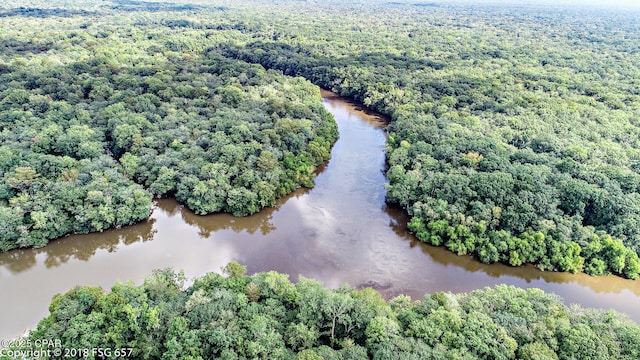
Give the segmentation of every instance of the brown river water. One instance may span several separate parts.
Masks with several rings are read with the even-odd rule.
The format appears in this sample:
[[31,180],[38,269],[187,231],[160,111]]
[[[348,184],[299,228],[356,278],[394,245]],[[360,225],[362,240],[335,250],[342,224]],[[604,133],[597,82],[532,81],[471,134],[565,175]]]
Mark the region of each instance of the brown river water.
[[300,190],[279,201],[277,206],[248,217],[238,218],[225,214],[197,216],[172,200],[160,200],[148,221],[130,227],[93,234],[65,237],[39,249],[21,250],[0,254],[0,339],[12,338],[35,326],[40,319],[48,315],[48,306],[53,296],[77,285],[101,286],[108,290],[114,282],[131,280],[138,284],[154,269],[170,267],[183,270],[189,279],[219,269],[231,260],[246,264],[250,273],[272,270],[289,274],[294,282],[300,275],[317,279],[329,287],[336,287],[345,282],[357,287],[371,286],[388,298],[403,293],[418,299],[425,293],[440,291],[463,292],[504,283],[526,288],[536,287],[560,295],[567,304],[576,303],[587,307],[614,308],[640,323],[640,282],[612,276],[592,277],[582,274],[542,272],[533,267],[513,268],[499,264],[485,265],[466,257],[459,257],[444,249],[422,244],[406,231],[406,220],[401,211],[386,206],[384,184],[385,140],[384,121],[377,116],[363,112],[356,106],[327,92],[323,92],[326,107],[337,120],[341,136],[332,150],[332,158],[317,176],[314,189]]

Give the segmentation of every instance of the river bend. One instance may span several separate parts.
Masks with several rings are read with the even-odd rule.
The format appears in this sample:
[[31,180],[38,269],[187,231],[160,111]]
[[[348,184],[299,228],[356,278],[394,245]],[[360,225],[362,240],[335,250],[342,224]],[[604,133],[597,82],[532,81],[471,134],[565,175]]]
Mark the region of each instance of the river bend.
[[300,275],[317,279],[332,288],[346,282],[354,286],[371,286],[389,297],[403,293],[419,299],[424,293],[440,291],[463,292],[504,283],[526,288],[535,287],[561,295],[567,303],[577,303],[587,307],[614,308],[629,315],[636,322],[640,321],[640,282],[612,276],[592,277],[582,274],[541,272],[532,267],[513,268],[499,264],[487,265],[419,242],[405,230],[406,221],[401,212],[386,206],[384,183],[385,141],[384,122],[379,118],[328,92],[323,92],[325,107],[335,116],[341,136],[333,148],[331,159],[316,178],[316,186],[310,190],[300,190],[279,201],[276,206],[249,217],[238,218],[225,214],[197,216],[172,200],[159,200],[149,220],[133,226],[94,234],[64,237],[40,249],[18,250],[0,254],[0,288],[2,292],[0,339],[12,338],[35,326],[38,320],[47,315],[51,297],[78,285],[93,285],[108,288],[118,280],[139,282],[154,269],[169,267],[183,270],[189,279],[218,270],[231,260],[246,264],[250,273],[273,270],[289,274],[293,281]]

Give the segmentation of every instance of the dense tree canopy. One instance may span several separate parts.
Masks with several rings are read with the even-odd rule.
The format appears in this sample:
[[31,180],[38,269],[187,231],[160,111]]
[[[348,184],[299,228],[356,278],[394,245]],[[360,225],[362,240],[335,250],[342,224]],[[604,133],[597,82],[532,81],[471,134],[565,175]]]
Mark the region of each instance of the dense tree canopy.
[[394,3],[371,2],[366,5],[352,3],[327,7],[309,7],[310,13],[291,18],[284,15],[271,23],[259,22],[252,39],[243,43],[228,43],[224,54],[281,70],[286,74],[300,75],[391,116],[388,144],[388,200],[405,208],[412,217],[410,228],[421,241],[444,246],[461,255],[470,254],[487,263],[500,261],[514,266],[532,262],[542,269],[602,274],[611,273],[635,279],[639,276],[640,204],[639,136],[640,96],[636,87],[640,69],[638,13],[586,8],[497,6]]
[[35,345],[37,339],[60,339],[62,348],[132,349],[131,356],[138,359],[213,358],[240,359],[250,358],[293,359],[545,359],[637,359],[640,355],[640,327],[613,311],[604,312],[565,306],[558,297],[535,289],[524,290],[508,286],[499,286],[464,294],[434,293],[414,302],[404,294],[386,302],[373,289],[356,290],[347,286],[328,291],[316,280],[302,278],[294,285],[286,275],[273,272],[245,276],[246,267],[231,262],[224,269],[225,277],[213,272],[197,279],[188,288],[183,286],[184,277],[170,270],[157,271],[138,286],[128,283],[118,283],[108,292],[96,287],[78,287],[54,298],[50,307],[50,313],[29,336]]
[[[301,186],[312,187],[315,166],[330,158],[330,148],[337,136],[335,122],[323,107],[318,89],[303,79],[283,77],[278,71],[267,71],[261,66],[222,57],[217,51],[205,49],[220,42],[215,31],[195,31],[179,21],[161,18],[146,24],[143,15],[120,18],[123,8],[103,9],[102,18],[89,12],[55,9],[27,10],[6,12],[0,41],[4,49],[0,56],[0,249],[45,245],[48,240],[71,233],[81,233],[128,225],[149,217],[153,197],[174,197],[200,215],[222,211],[240,215],[247,215],[274,204],[275,200]],[[141,6],[142,13],[186,10],[157,3],[158,8]]]
[[[239,215],[252,213],[299,186],[311,186],[314,166],[327,158],[337,130],[320,105],[317,91],[299,79],[290,79],[231,58],[257,63],[288,75],[300,75],[391,116],[388,145],[388,200],[402,205],[412,217],[410,228],[420,240],[489,262],[534,263],[543,269],[639,277],[640,209],[638,155],[640,99],[635,82],[640,67],[634,13],[605,13],[575,8],[573,17],[556,8],[400,4],[308,3],[303,13],[290,4],[237,3],[233,6],[118,1],[114,7],[77,5],[68,9],[12,10],[2,16],[14,31],[3,33],[0,104],[2,131],[0,213],[1,249],[44,244],[48,239],[72,232],[94,231],[131,223],[147,216],[151,196],[174,196],[198,213],[226,211]],[[48,26],[36,35],[30,27],[41,29],[42,18]],[[109,184],[97,190],[100,180]]]
[[619,275],[636,279],[640,271],[640,204],[639,131],[640,95],[637,89],[640,64],[637,12],[554,6],[508,6],[399,2],[337,2],[273,3],[265,1],[225,2],[157,2],[119,1],[99,3],[87,0],[62,7],[6,8],[0,18],[10,31],[3,32],[0,60],[0,171],[3,178],[0,194],[0,249],[45,244],[47,239],[71,232],[93,231],[131,223],[147,216],[152,196],[174,196],[198,213],[227,211],[240,215],[252,213],[299,186],[311,186],[314,166],[329,156],[329,148],[336,136],[335,126],[321,107],[318,93],[303,80],[287,78],[246,61],[290,75],[299,75],[391,116],[388,143],[388,200],[405,208],[412,217],[409,227],[420,240],[483,260],[518,265],[532,262],[542,269]]
[[[318,89],[298,75],[388,115],[388,201],[403,207],[411,217],[408,227],[420,240],[487,263],[535,264],[542,269],[638,277],[640,272],[640,91],[640,34],[637,28],[638,13],[584,8],[500,6],[463,3],[384,1],[201,1],[84,0],[58,3],[10,0],[0,6],[0,250],[42,245],[57,237],[127,225],[148,217],[154,197],[174,197],[199,214],[227,211],[240,216],[253,213],[300,186],[311,186],[315,167],[326,159],[338,133],[334,122],[322,106]],[[435,359],[640,359],[640,328],[619,314],[565,306],[552,294],[503,286],[463,294],[435,293],[415,302],[403,295],[386,302],[374,290],[345,287],[329,291],[310,278],[292,284],[286,275],[270,272],[246,276],[244,267],[231,263],[224,270],[226,277],[211,273],[183,287],[184,277],[170,270],[157,271],[140,286],[119,282],[108,293],[101,288],[78,287],[54,298],[48,315],[29,336],[33,339],[61,339],[65,348],[130,348],[136,358]]]

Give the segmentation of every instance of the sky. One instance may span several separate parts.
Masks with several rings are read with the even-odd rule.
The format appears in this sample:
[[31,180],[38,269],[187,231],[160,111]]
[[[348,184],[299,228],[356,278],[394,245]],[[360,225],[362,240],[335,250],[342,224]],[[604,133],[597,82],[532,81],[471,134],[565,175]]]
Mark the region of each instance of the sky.
[[636,0],[561,0],[569,4],[584,5],[588,4],[591,5],[595,5],[607,7],[618,6],[640,8],[640,1]]
[[[462,2],[471,3],[489,3],[512,4],[524,4],[529,5],[538,4],[561,5],[591,6],[606,8],[611,8],[615,7],[620,8],[625,8],[640,9],[640,0],[462,0]],[[432,2],[449,2],[446,0],[436,0]]]

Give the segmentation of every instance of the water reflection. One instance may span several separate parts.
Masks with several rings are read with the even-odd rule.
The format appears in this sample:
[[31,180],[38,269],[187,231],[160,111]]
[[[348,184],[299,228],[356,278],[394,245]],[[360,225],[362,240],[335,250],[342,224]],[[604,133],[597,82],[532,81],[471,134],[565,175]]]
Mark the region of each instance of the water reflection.
[[136,242],[152,241],[157,231],[153,227],[156,219],[152,218],[141,223],[121,229],[78,236],[71,236],[52,242],[45,247],[37,249],[22,249],[0,254],[0,268],[8,270],[14,274],[29,270],[38,264],[37,258],[43,258],[42,264],[48,269],[60,266],[72,260],[88,261],[100,250],[105,250],[110,253],[116,252],[121,245],[130,245]]
[[[188,224],[198,227],[200,236],[207,238],[213,233],[224,230],[231,230],[237,233],[244,232],[251,234],[258,232],[262,235],[266,235],[270,232],[275,230],[276,228],[272,221],[273,212],[278,208],[269,208],[262,211],[259,216],[253,216],[245,218],[241,218],[235,217],[229,214],[221,214],[211,217],[197,215],[180,205],[178,207],[181,211],[182,220]],[[163,204],[170,201],[162,201]]]
[[316,179],[316,188],[309,190],[300,190],[279,201],[276,206],[249,217],[238,218],[227,215],[197,216],[172,200],[159,200],[150,220],[134,226],[95,234],[65,237],[41,249],[23,250],[0,254],[0,288],[6,296],[2,297],[0,338],[16,336],[45,316],[52,296],[80,284],[109,288],[116,280],[131,280],[138,283],[154,269],[168,267],[183,269],[188,277],[200,276],[211,271],[217,271],[231,260],[246,264],[250,273],[273,270],[290,274],[293,281],[300,275],[321,280],[328,286],[336,287],[345,282],[355,286],[371,286],[388,298],[403,293],[419,299],[425,292],[445,291],[462,292],[503,283],[524,287],[538,287],[564,297],[567,302],[592,307],[614,307],[640,321],[640,308],[635,306],[640,295],[640,283],[615,277],[595,277],[539,271],[533,267],[514,268],[502,265],[486,265],[419,242],[406,231],[406,217],[401,210],[386,206],[384,199],[384,119],[359,111],[352,105],[334,97],[328,97],[325,104],[339,122],[340,138],[332,152],[332,158]]

